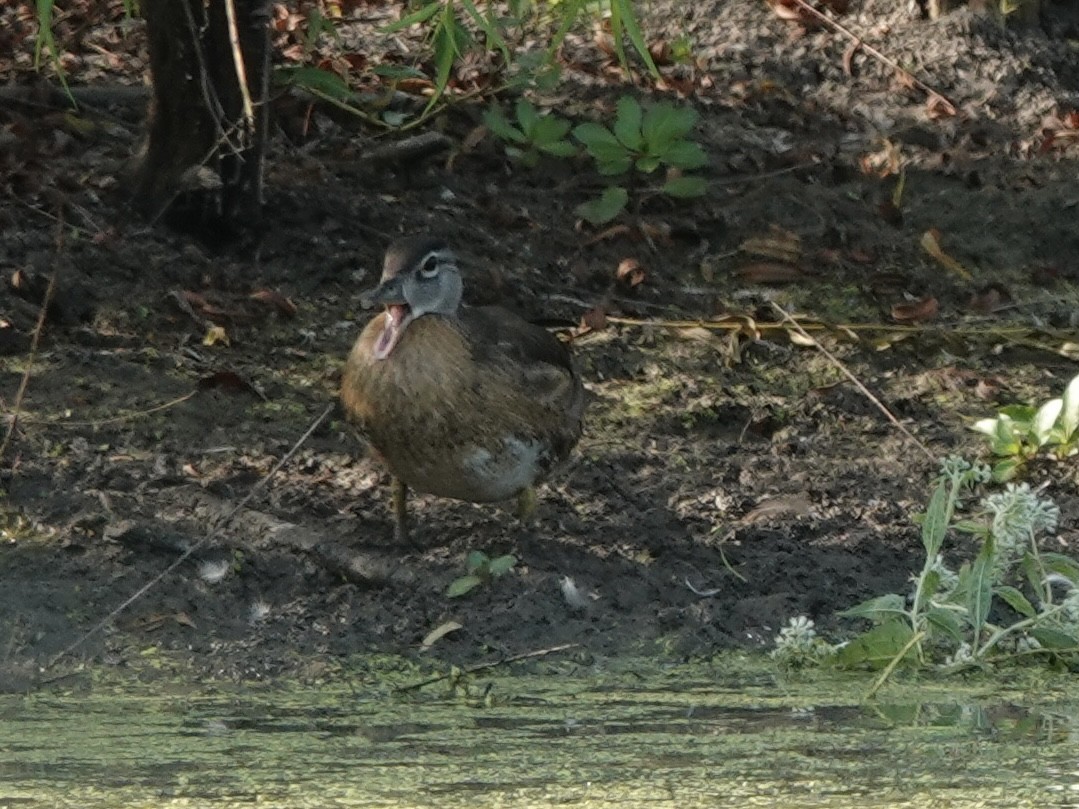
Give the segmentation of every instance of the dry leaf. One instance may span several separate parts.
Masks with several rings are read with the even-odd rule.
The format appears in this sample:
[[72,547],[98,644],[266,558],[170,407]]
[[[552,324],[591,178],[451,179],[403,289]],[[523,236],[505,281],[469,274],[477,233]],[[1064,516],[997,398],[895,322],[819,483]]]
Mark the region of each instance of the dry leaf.
[[577,334],[584,334],[593,331],[597,331],[605,329],[607,324],[606,312],[604,306],[597,306],[585,312],[582,316]]
[[776,262],[754,262],[741,267],[733,272],[736,276],[749,283],[789,283],[802,280],[808,276],[802,269],[791,264]]
[[925,251],[947,269],[965,280],[972,280],[972,275],[955,259],[944,253],[940,245],[941,232],[935,228],[931,228],[922,235],[921,245]]
[[812,512],[812,503],[807,493],[801,492],[796,494],[775,496],[762,501],[742,518],[742,523],[754,523],[789,515],[797,518],[810,516]]
[[626,258],[621,261],[616,272],[616,277],[619,282],[625,286],[631,289],[641,284],[644,280],[646,275],[644,270],[636,259],[632,258]]
[[221,344],[228,346],[230,345],[230,340],[225,327],[214,325],[209,327],[202,341],[203,345],[209,347]]
[[297,307],[289,298],[277,291],[266,288],[253,293],[249,296],[254,300],[272,307],[283,317],[292,318],[297,312]]
[[998,284],[993,284],[972,295],[967,306],[973,311],[986,315],[994,313],[1011,303],[1012,298],[1007,289]]
[[463,628],[463,625],[455,621],[451,620],[442,624],[434,629],[425,636],[421,643],[421,649],[428,649],[436,643],[436,642],[450,633]]
[[801,241],[799,235],[774,225],[770,229],[768,235],[752,237],[742,242],[738,249],[747,254],[761,256],[785,262],[795,263],[801,259],[802,255]]
[[894,320],[902,323],[923,322],[934,319],[939,311],[939,302],[935,297],[929,296],[916,301],[894,304],[891,309],[891,315]]

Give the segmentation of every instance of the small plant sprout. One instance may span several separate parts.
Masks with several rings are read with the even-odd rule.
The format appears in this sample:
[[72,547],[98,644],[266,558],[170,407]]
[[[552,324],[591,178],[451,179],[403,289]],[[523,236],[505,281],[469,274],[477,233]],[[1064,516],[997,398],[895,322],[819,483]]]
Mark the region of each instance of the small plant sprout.
[[577,153],[577,147],[566,139],[571,127],[571,122],[548,113],[541,114],[527,99],[521,98],[515,105],[516,124],[509,122],[497,105],[492,105],[484,114],[484,121],[488,129],[506,143],[505,150],[509,157],[529,167],[535,166],[543,153],[559,157],[570,157]]
[[510,554],[497,557],[493,559],[481,551],[470,551],[466,558],[466,575],[455,579],[449,586],[446,593],[447,597],[454,598],[463,596],[478,586],[489,582],[504,575],[512,570],[516,563],[516,557]]
[[[606,176],[627,175],[629,182],[635,182],[642,175],[649,175],[661,167],[667,170],[665,182],[651,191],[674,197],[688,198],[704,195],[706,188],[705,179],[683,173],[707,165],[707,156],[699,144],[687,139],[698,117],[696,111],[689,107],[680,107],[664,102],[652,104],[644,109],[633,97],[625,96],[618,100],[615,120],[612,129],[593,122],[580,124],[573,131],[574,137],[582,143],[595,162],[599,173]],[[602,224],[613,219],[626,207],[631,191],[624,185],[611,185],[598,198],[579,205],[576,212],[594,224]]]
[[979,420],[972,429],[987,436],[991,452],[999,459],[993,466],[993,477],[999,481],[1007,481],[1019,474],[1026,463],[1046,450],[1059,459],[1079,453],[1079,374],[1067,384],[1062,397],[1052,399],[1037,407],[1029,405],[1012,405],[1001,409],[996,417]]

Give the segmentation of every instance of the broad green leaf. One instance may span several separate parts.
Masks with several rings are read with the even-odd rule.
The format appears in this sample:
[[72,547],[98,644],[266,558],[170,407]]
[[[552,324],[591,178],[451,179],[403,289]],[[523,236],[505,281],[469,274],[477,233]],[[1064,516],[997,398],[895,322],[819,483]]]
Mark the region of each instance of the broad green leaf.
[[1020,429],[1014,420],[1007,415],[1001,414],[996,421],[994,433],[991,437],[991,447],[993,452],[998,455],[1017,455],[1021,450],[1021,444],[1019,439]]
[[702,147],[694,142],[683,140],[674,142],[660,157],[665,164],[686,170],[700,168],[708,163],[708,158]]
[[577,153],[578,148],[568,141],[564,140],[538,146],[541,151],[559,157],[572,157]]
[[1073,583],[1079,586],[1079,561],[1063,554],[1052,552],[1042,552],[1040,556],[1042,563],[1047,571],[1053,573],[1063,576]]
[[696,111],[689,106],[677,107],[665,102],[652,105],[646,110],[642,123],[642,133],[647,153],[654,155],[663,155],[675,141],[681,140],[690,132],[698,117]]
[[660,160],[658,157],[650,155],[645,155],[638,158],[635,162],[636,168],[643,173],[650,173],[656,170],[660,164]]
[[577,205],[576,213],[593,224],[599,225],[604,224],[614,219],[624,208],[628,200],[628,193],[625,188],[616,186],[607,188],[599,198]]
[[620,25],[628,36],[635,49],[643,60],[651,75],[656,79],[660,76],[642,32],[635,11],[634,3],[630,0],[611,0],[612,16],[612,27],[615,31],[616,38],[620,38],[621,34],[614,28],[613,21],[615,9],[618,8]]
[[984,625],[988,617],[991,605],[992,595],[992,578],[993,544],[990,538],[984,543],[981,551],[973,563],[968,569],[969,577],[965,591],[968,620],[977,634]]
[[503,140],[525,145],[528,141],[526,135],[511,124],[505,117],[498,105],[492,105],[483,114],[483,122],[491,132]]
[[1006,585],[1002,585],[994,588],[994,593],[1020,614],[1027,618],[1032,618],[1037,615],[1036,611],[1024,594],[1014,587]]
[[1002,407],[998,415],[1006,417],[1013,422],[1024,431],[1028,429],[1036,414],[1036,409],[1032,406],[1024,404],[1015,404]]
[[630,96],[622,96],[617,103],[617,112],[614,127],[614,134],[624,147],[632,151],[639,151],[642,147],[642,139],[641,128],[643,111],[638,101]]
[[[835,661],[838,666],[846,668],[865,666],[875,669],[882,669],[894,660],[910,641],[913,635],[912,628],[903,620],[890,620],[862,634],[850,642],[836,653]],[[913,647],[907,652],[908,656],[914,651]]]
[[466,594],[482,583],[482,579],[473,575],[467,575],[454,580],[448,587],[446,593],[447,597],[452,598],[459,597]]
[[564,140],[570,129],[571,125],[569,121],[552,115],[546,115],[539,118],[533,127],[532,140],[537,147],[548,145]]
[[680,198],[689,198],[703,196],[707,189],[707,183],[703,178],[692,176],[682,176],[667,180],[659,190],[670,196]]
[[1079,430],[1079,374],[1068,383],[1063,394],[1063,404],[1060,421],[1060,425],[1065,441],[1072,439]]
[[960,642],[964,641],[963,623],[955,611],[939,607],[933,607],[925,613],[925,618],[935,629],[939,629],[955,641]]
[[474,573],[478,570],[485,568],[489,565],[490,561],[489,557],[482,551],[473,550],[468,553],[466,557],[466,570],[470,573]]
[[627,170],[631,164],[632,156],[610,131],[601,125],[593,123],[584,123],[574,128],[573,133],[574,137],[584,144],[589,154],[596,160],[597,168],[601,174],[609,175],[621,173]]
[[941,580],[939,572],[935,570],[930,570],[923,575],[919,599],[914,608],[915,613],[920,612],[925,605],[929,602],[939,589]]
[[392,33],[426,21],[438,13],[442,7],[442,3],[438,0],[427,4],[427,5],[391,24],[381,29],[380,33],[385,34]]
[[995,434],[998,419],[994,417],[995,418],[986,418],[976,421],[970,428],[975,431],[991,437]]
[[318,68],[304,67],[277,68],[274,76],[287,85],[304,88],[337,101],[352,101],[352,92],[346,81],[336,73]]
[[540,119],[540,115],[534,106],[527,100],[522,98],[518,100],[515,109],[516,118],[522,130],[530,141],[534,141],[536,127]]
[[1040,643],[1043,648],[1058,651],[1079,651],[1079,637],[1061,630],[1047,627],[1035,627],[1030,630],[1030,634]]
[[856,618],[867,618],[879,622],[891,616],[898,616],[907,615],[904,609],[905,601],[904,596],[897,594],[887,594],[866,601],[838,613],[839,617]]
[[998,482],[1006,482],[1014,478],[1022,464],[1020,460],[1016,458],[1008,458],[992,466],[992,471],[993,479]]
[[1038,409],[1032,422],[1031,430],[1036,439],[1039,446],[1044,446],[1047,441],[1054,426],[1063,409],[1063,399],[1056,398],[1047,401]]
[[936,486],[926,511],[922,525],[922,541],[928,557],[933,558],[939,553],[942,546],[951,516],[948,512],[948,497],[947,484],[946,480],[941,480]]
[[491,577],[498,577],[513,569],[516,564],[517,560],[515,556],[511,554],[507,554],[491,560],[489,568]]

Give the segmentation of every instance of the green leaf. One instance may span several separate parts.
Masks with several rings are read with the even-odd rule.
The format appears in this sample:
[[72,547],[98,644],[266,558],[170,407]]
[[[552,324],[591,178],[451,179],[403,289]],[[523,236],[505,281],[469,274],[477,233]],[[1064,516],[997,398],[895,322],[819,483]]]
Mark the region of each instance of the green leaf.
[[300,87],[338,101],[352,101],[352,92],[346,81],[337,73],[313,67],[297,67],[277,68],[274,72],[275,78],[288,86]]
[[1041,561],[1046,571],[1063,576],[1073,583],[1079,586],[1079,562],[1068,556],[1055,552],[1041,552],[1040,557]]
[[936,570],[931,569],[923,574],[921,587],[919,593],[919,599],[914,608],[915,613],[921,612],[924,606],[929,603],[933,596],[938,592],[941,581],[940,573]]
[[991,538],[984,543],[981,551],[971,566],[963,570],[968,573],[967,585],[964,591],[969,621],[976,634],[980,632],[988,617],[992,599],[992,581],[993,543]]
[[468,553],[466,557],[466,570],[470,573],[474,573],[479,570],[487,568],[490,563],[489,557],[482,551],[473,550]]
[[698,116],[695,110],[690,107],[677,107],[665,102],[650,106],[643,116],[642,133],[647,153],[658,156],[664,154],[674,142],[684,138],[692,129]]
[[1039,446],[1045,445],[1063,409],[1063,399],[1056,398],[1047,401],[1038,409],[1032,421],[1031,431]]
[[489,570],[491,577],[497,577],[502,575],[513,569],[517,562],[516,557],[510,553],[491,560]]
[[1009,456],[1019,454],[1022,449],[1020,439],[1021,432],[1019,427],[1011,417],[1001,414],[996,421],[994,432],[991,438],[991,448],[994,453],[1001,456]]
[[552,143],[541,145],[537,147],[542,151],[549,154],[560,157],[572,157],[578,152],[577,147],[567,141],[563,140]]
[[1063,405],[1060,420],[1060,425],[1065,441],[1071,440],[1079,430],[1079,374],[1068,383],[1063,394]]
[[1036,611],[1024,594],[1016,588],[1008,585],[1002,585],[994,588],[994,593],[1021,615],[1027,618],[1033,618],[1037,615]]
[[[451,14],[443,16],[443,21],[435,31],[434,40],[434,56],[436,69],[435,84],[435,92],[427,105],[428,109],[435,104],[447,88],[453,64],[458,55],[456,38],[453,28],[456,24],[455,18]],[[452,9],[452,4],[447,4],[447,10]]]
[[650,155],[643,155],[635,161],[636,168],[643,173],[650,173],[656,170],[660,164],[660,158]]
[[603,126],[593,123],[585,123],[577,126],[573,131],[574,137],[585,145],[587,151],[596,161],[598,170],[603,174],[608,175],[621,173],[627,170],[631,164],[632,156],[611,132]]
[[1022,465],[1022,461],[1017,458],[1008,458],[992,466],[992,471],[993,479],[998,482],[1006,482],[1013,479],[1017,474],[1019,469]]
[[660,189],[660,191],[670,196],[680,198],[689,198],[703,196],[707,189],[707,183],[703,178],[692,176],[683,176],[668,179]]
[[552,115],[546,115],[539,118],[533,127],[533,131],[531,135],[533,143],[538,147],[555,143],[564,140],[570,129],[571,125],[569,121]]
[[535,130],[540,117],[535,107],[527,100],[523,98],[518,100],[515,109],[516,118],[522,130],[529,140],[535,140]]
[[1013,422],[1023,431],[1027,431],[1034,418],[1036,413],[1036,409],[1030,405],[1022,404],[1008,405],[1000,409],[999,415],[1005,417]]
[[1043,648],[1058,651],[1066,650],[1073,651],[1079,651],[1079,638],[1072,634],[1057,629],[1046,627],[1035,627],[1030,630],[1030,634],[1040,643]]
[[[881,669],[890,664],[911,640],[913,633],[909,624],[901,620],[890,620],[857,637],[837,652],[835,659],[837,665],[844,668],[867,666],[874,669]],[[908,657],[914,650],[913,646],[907,653]]]
[[922,541],[928,557],[935,558],[942,546],[951,516],[948,512],[948,493],[946,480],[940,480],[936,486],[926,511],[922,525]]
[[991,437],[995,434],[998,418],[983,418],[971,425],[971,429],[987,436]]
[[481,584],[483,580],[479,576],[467,575],[454,580],[448,587],[446,593],[447,597],[452,598],[456,598],[466,594]]
[[708,158],[702,147],[697,143],[683,140],[673,143],[660,157],[665,164],[685,170],[700,168],[708,163]]
[[500,108],[493,104],[483,114],[483,122],[491,132],[503,140],[525,145],[528,141],[526,135],[511,124],[505,117]]
[[[612,27],[616,40],[620,43],[622,32],[618,29],[623,29],[653,77],[658,79],[660,75],[645,40],[637,18],[632,0],[611,0],[611,11]],[[618,26],[614,25],[617,11]]]
[[547,62],[554,62],[558,51],[567,35],[590,0],[564,0],[559,5],[559,12],[561,19],[559,26],[552,36],[547,51]]
[[929,624],[943,632],[956,642],[964,641],[963,625],[958,615],[954,611],[939,607],[933,607],[925,613],[925,618]]
[[[510,51],[495,22],[490,16],[482,14],[471,0],[461,0],[462,4],[480,30],[484,33],[488,49],[495,48],[501,52],[506,62],[512,61]],[[490,12],[490,3],[487,8]]]
[[636,151],[641,149],[643,141],[641,130],[643,111],[637,100],[630,96],[622,96],[617,103],[617,112],[614,127],[614,133],[619,142],[629,150]]
[[614,219],[624,208],[628,200],[628,193],[625,188],[614,186],[606,189],[600,197],[577,206],[576,213],[591,223],[597,225],[602,225]]
[[839,617],[856,618],[867,618],[874,621],[879,622],[890,616],[902,616],[907,614],[904,609],[905,601],[904,596],[897,594],[888,594],[883,596],[876,597],[838,613]]
[[435,15],[442,7],[442,3],[436,0],[420,8],[420,9],[381,29],[379,33],[387,34],[402,30],[409,27],[426,21]]

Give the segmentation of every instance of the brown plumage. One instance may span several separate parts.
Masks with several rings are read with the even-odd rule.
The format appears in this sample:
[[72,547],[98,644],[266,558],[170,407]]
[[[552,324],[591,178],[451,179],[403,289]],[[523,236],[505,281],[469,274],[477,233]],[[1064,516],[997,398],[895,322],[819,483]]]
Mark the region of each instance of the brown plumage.
[[550,333],[499,307],[469,307],[461,304],[461,277],[452,251],[440,240],[420,237],[400,240],[387,251],[380,285],[365,297],[368,303],[386,306],[363,330],[346,361],[341,388],[341,403],[393,474],[397,537],[405,538],[405,487],[440,496],[484,503],[517,497],[520,517],[528,517],[534,503],[534,489],[570,452],[580,436],[585,399],[582,385],[566,347]]

